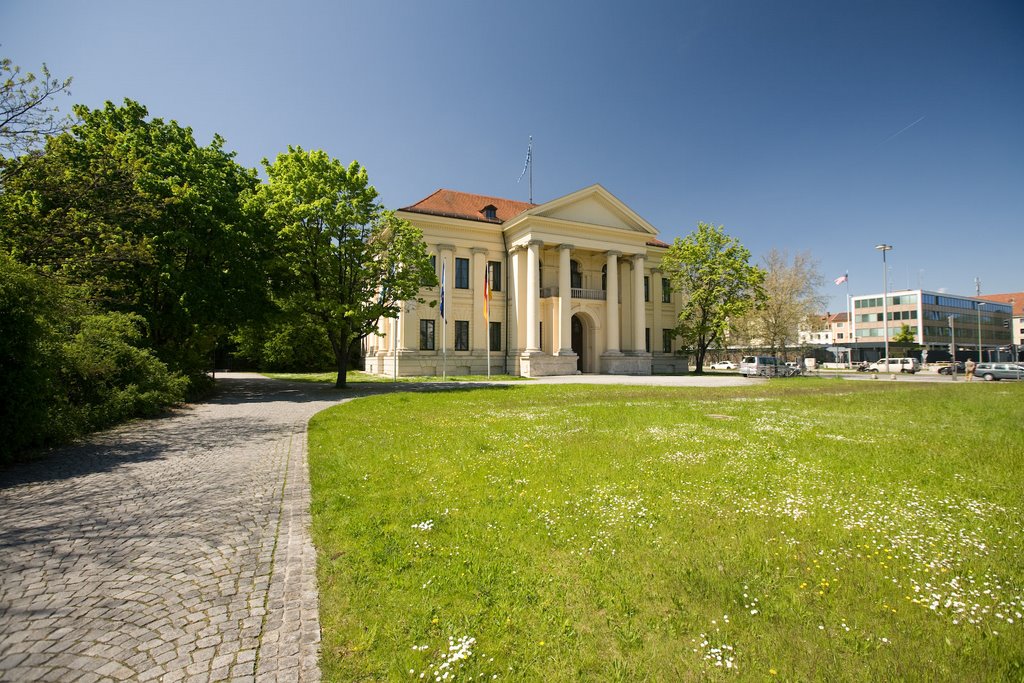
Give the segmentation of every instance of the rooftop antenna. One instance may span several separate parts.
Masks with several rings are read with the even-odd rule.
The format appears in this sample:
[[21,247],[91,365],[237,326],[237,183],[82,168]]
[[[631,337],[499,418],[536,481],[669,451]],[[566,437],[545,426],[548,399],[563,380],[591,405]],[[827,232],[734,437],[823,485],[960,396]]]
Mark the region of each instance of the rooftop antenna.
[[980,278],[976,277],[975,280],[976,292],[976,296],[980,297],[981,289],[981,283]]

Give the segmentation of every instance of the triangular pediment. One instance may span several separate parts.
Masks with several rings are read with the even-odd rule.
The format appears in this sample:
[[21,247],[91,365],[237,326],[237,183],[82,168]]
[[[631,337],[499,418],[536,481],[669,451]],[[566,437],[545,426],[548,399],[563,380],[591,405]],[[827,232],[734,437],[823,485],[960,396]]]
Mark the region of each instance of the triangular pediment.
[[566,196],[539,205],[520,215],[520,217],[533,216],[564,221],[581,225],[590,225],[641,233],[647,235],[657,235],[657,230],[613,195],[597,183]]

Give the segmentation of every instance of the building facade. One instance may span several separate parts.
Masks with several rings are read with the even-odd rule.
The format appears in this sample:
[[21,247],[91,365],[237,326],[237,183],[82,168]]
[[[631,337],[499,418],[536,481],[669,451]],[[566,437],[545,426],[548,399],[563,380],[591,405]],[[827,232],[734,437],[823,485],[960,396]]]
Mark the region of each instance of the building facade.
[[906,324],[913,330],[916,343],[934,359],[948,359],[951,345],[954,341],[961,360],[969,356],[978,360],[980,353],[985,360],[998,358],[999,349],[1005,350],[1011,343],[1010,329],[1003,323],[1011,318],[1011,308],[1009,304],[973,297],[959,296],[923,290],[901,290],[888,293],[887,310],[888,318],[883,320],[883,297],[881,293],[852,297],[851,347],[855,350],[855,358],[859,360],[875,360],[883,353],[886,335],[890,342]]
[[980,298],[987,300],[1010,305],[1012,310],[1012,317],[1009,324],[1011,332],[1011,341],[1019,355],[1024,337],[1024,292],[985,295]]
[[[407,302],[397,319],[381,319],[377,333],[364,342],[366,371],[386,375],[486,374],[489,362],[490,372],[534,377],[577,373],[638,374],[686,372],[686,357],[675,353],[678,347],[672,335],[680,305],[659,265],[668,245],[657,239],[657,230],[601,186],[595,185],[539,205],[442,189],[396,214],[420,228],[439,279],[445,275],[445,317],[439,314],[440,287],[422,289],[419,296],[428,303]],[[484,292],[488,283],[491,295],[485,313]]]

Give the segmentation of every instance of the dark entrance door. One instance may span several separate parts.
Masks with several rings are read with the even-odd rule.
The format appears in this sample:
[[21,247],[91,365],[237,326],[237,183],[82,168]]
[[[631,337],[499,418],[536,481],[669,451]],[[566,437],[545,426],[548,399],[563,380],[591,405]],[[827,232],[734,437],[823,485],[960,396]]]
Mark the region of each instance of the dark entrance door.
[[582,372],[584,367],[584,328],[582,323],[578,316],[573,315],[571,319],[571,347],[573,351],[577,356],[577,367],[578,371]]

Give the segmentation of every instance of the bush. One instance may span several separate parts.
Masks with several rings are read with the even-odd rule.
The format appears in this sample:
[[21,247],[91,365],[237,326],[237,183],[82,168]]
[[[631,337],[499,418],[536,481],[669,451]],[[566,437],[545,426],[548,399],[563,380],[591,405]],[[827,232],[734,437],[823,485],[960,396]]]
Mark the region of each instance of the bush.
[[135,315],[95,311],[77,299],[70,288],[0,254],[0,461],[8,461],[34,448],[51,445],[135,416],[151,416],[166,406],[184,400],[189,380],[172,372],[147,349],[142,347],[141,318]]
[[105,313],[86,316],[80,320],[77,332],[62,345],[61,382],[77,432],[94,430],[137,416],[152,416],[166,406],[183,400],[189,385],[187,378],[172,373],[149,351],[138,346],[142,339],[140,328],[144,321],[139,316],[120,313]]
[[32,446],[42,445],[61,432],[60,427],[50,422],[51,412],[59,365],[53,361],[63,315],[59,287],[20,264],[0,253],[0,461],[9,460],[12,454]]
[[278,322],[262,328],[248,327],[239,332],[231,338],[238,346],[240,356],[254,363],[260,370],[283,372],[331,371],[335,366],[334,355],[324,330],[311,320],[301,320]]

